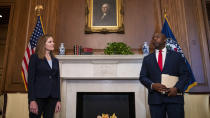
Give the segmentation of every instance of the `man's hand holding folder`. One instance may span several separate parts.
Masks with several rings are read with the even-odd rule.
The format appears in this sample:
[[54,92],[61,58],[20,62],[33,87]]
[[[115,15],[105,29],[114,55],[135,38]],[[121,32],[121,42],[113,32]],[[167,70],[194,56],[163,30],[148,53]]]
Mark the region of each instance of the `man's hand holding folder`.
[[153,83],[151,87],[152,89],[161,93],[167,91],[167,89],[165,85],[158,83]]
[[162,74],[161,77],[161,83],[153,83],[152,85],[152,89],[157,91],[161,93],[161,94],[165,94],[169,96],[176,96],[177,94],[177,88],[174,87],[178,81],[178,77],[177,76],[173,76],[166,74]]
[[161,84],[166,86],[167,90],[168,91],[164,91],[169,95],[167,96],[176,96],[177,94],[177,88],[175,88],[175,86],[178,81],[178,77],[177,76],[173,76],[166,74],[162,74],[161,77]]

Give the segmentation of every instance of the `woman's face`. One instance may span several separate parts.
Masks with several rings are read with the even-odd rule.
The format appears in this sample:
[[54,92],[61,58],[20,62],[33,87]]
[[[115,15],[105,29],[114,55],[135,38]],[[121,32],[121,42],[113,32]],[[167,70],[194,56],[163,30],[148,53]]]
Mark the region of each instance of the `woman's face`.
[[49,37],[46,42],[45,45],[45,49],[48,51],[53,51],[54,49],[54,42],[52,37]]

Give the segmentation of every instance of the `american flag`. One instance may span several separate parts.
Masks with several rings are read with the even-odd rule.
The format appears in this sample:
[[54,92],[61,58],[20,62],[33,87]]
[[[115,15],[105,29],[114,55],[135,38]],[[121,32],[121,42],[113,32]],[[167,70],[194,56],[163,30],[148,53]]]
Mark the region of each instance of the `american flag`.
[[39,37],[44,35],[44,32],[41,19],[41,16],[38,16],[36,25],[33,32],[31,38],[30,36],[30,40],[26,48],[22,62],[21,73],[24,83],[26,91],[28,90],[27,86],[28,78],[28,66],[31,54],[32,55],[35,51],[35,47],[36,49],[37,42],[39,38]]
[[166,42],[166,48],[170,50],[175,51],[181,54],[182,56],[185,60],[185,62],[188,68],[188,70],[190,74],[190,80],[185,87],[185,92],[189,92],[189,90],[193,87],[197,85],[197,82],[196,81],[190,65],[185,57],[183,52],[176,39],[175,36],[174,36],[172,31],[168,22],[167,16],[165,14],[165,21],[162,29],[162,33],[166,35],[165,36],[169,39]]

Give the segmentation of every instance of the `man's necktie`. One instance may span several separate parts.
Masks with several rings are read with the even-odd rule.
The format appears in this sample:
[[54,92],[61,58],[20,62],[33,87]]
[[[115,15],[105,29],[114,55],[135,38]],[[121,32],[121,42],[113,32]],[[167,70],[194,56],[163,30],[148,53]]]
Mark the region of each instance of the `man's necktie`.
[[162,50],[159,50],[158,60],[158,64],[161,71],[163,70],[163,66],[162,61],[163,63],[162,58]]

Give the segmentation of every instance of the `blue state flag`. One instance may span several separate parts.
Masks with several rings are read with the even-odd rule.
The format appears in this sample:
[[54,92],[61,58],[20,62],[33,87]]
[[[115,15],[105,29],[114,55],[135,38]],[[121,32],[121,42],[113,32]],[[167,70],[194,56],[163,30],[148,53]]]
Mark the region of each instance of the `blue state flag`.
[[167,37],[166,45],[167,49],[178,52],[179,53],[180,53],[185,60],[185,62],[188,68],[190,75],[190,80],[187,85],[186,85],[184,90],[186,91],[184,92],[189,92],[189,90],[193,87],[197,85],[197,82],[196,81],[190,65],[185,57],[183,52],[176,39],[175,36],[174,36],[172,31],[168,22],[167,16],[165,14],[165,21],[161,32]]

